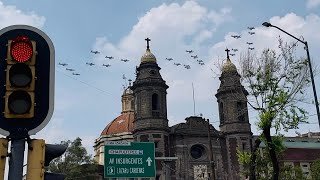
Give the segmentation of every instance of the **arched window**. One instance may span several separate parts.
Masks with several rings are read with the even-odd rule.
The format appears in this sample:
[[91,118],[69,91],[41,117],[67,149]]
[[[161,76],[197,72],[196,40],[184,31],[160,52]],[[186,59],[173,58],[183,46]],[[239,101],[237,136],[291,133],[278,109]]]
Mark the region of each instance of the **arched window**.
[[238,120],[241,121],[245,121],[245,115],[244,104],[243,103],[239,101],[238,103],[237,101],[237,106],[238,116]]
[[157,110],[159,110],[159,98],[158,94],[154,93],[152,96],[152,111]]
[[220,120],[220,124],[223,124],[224,122],[224,113],[223,104],[221,101],[219,104],[219,110]]

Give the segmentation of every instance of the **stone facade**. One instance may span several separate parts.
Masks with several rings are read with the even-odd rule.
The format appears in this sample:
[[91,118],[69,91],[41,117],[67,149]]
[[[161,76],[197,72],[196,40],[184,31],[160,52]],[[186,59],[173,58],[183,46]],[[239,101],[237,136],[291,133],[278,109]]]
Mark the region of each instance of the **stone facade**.
[[[219,106],[220,124],[220,131],[208,123],[206,119],[195,116],[187,117],[185,122],[169,127],[167,116],[167,91],[168,87],[162,78],[160,72],[160,68],[157,63],[156,58],[148,47],[145,54],[142,56],[140,65],[136,70],[136,80],[128,88],[122,97],[123,113],[133,112],[134,119],[131,125],[125,124],[117,124],[115,119],[111,124],[116,129],[122,129],[116,127],[121,125],[128,127],[133,126],[133,128],[124,130],[124,135],[131,135],[132,139],[127,137],[126,141],[151,142],[155,142],[155,156],[163,159],[156,159],[156,177],[150,179],[163,180],[202,180],[212,178],[212,172],[215,174],[216,180],[236,180],[240,179],[239,175],[241,168],[237,160],[236,150],[251,151],[252,135],[248,116],[247,105],[247,92],[241,84],[239,74],[229,58],[225,64],[220,78],[221,84],[216,95]],[[96,155],[96,159],[101,159],[101,148],[103,141],[118,137],[119,134],[112,134],[101,134],[101,137],[97,139],[95,147]],[[125,123],[131,123],[128,119]],[[114,140],[120,140],[124,137],[122,137]],[[172,159],[165,157],[176,157]],[[100,150],[100,154],[96,153]]]

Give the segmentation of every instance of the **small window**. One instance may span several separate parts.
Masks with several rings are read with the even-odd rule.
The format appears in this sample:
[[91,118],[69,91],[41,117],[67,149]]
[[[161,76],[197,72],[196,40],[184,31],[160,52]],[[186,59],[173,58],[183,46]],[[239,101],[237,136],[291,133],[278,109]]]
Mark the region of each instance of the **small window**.
[[159,110],[159,99],[158,94],[154,93],[152,96],[152,110]]
[[223,104],[221,101],[219,104],[219,108],[220,122],[222,125],[224,122],[224,113]]
[[155,147],[156,148],[158,148],[159,141],[154,141]]
[[243,104],[242,102],[237,102],[237,106],[238,116],[238,120],[241,121],[245,121],[244,111]]
[[246,143],[244,141],[242,144],[242,149],[243,151],[246,150]]

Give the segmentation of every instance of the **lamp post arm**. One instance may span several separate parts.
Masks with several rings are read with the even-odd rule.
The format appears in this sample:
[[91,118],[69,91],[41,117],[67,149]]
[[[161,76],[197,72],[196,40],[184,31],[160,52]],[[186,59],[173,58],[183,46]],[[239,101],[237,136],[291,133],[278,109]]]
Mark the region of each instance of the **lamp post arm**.
[[298,41],[306,45],[307,47],[307,42],[303,41],[300,39],[294,36],[280,28],[276,26],[272,25],[270,26],[273,27],[274,27],[278,29],[288,35],[292,37]]
[[316,89],[314,79],[312,68],[309,52],[308,44],[306,40],[305,42],[305,48],[307,52],[307,58],[309,66],[310,72],[311,81],[313,90],[315,103],[316,107],[317,114],[319,126],[320,128],[320,119],[319,104],[317,97]]

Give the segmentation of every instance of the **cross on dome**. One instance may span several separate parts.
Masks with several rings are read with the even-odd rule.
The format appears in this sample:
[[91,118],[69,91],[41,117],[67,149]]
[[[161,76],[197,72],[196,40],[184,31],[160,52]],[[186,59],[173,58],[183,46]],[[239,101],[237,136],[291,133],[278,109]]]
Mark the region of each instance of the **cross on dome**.
[[225,50],[227,53],[227,59],[229,59],[229,51],[230,51],[227,47]]
[[149,41],[151,41],[151,39],[147,37],[145,40],[147,41],[147,49],[149,49]]

